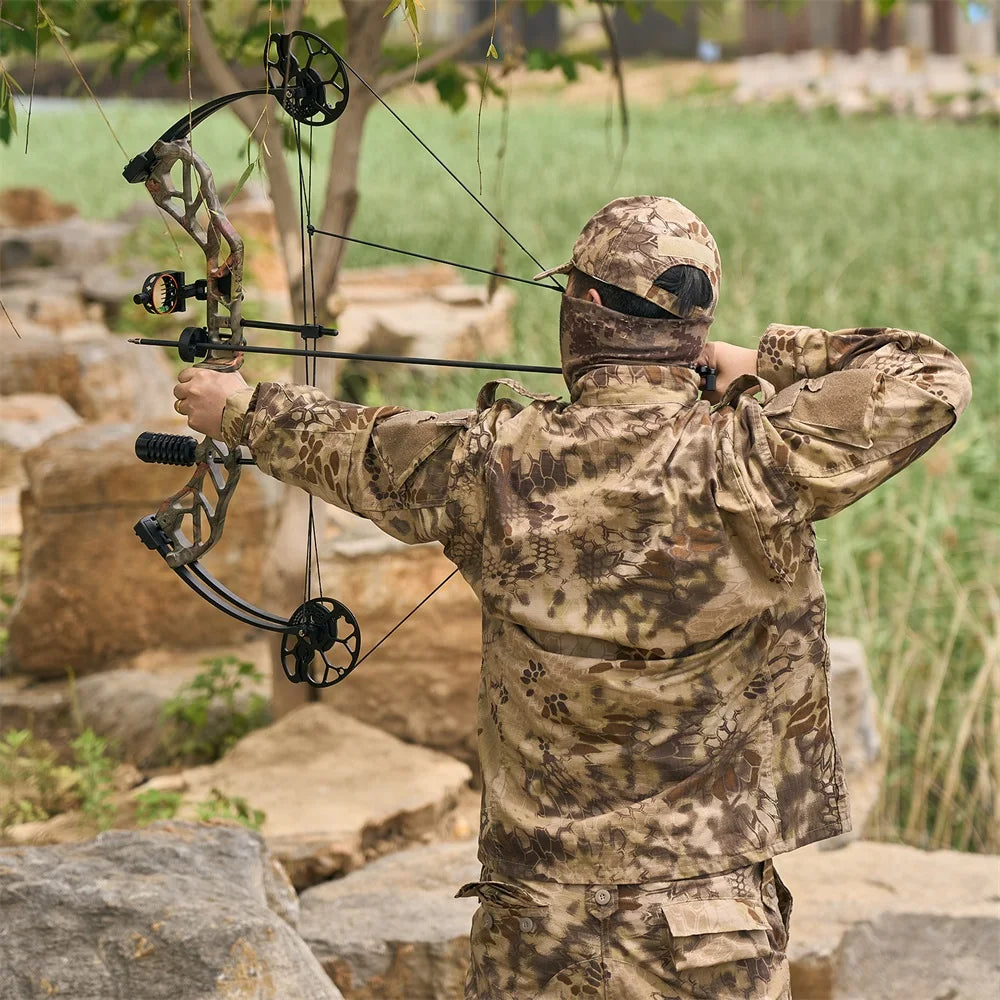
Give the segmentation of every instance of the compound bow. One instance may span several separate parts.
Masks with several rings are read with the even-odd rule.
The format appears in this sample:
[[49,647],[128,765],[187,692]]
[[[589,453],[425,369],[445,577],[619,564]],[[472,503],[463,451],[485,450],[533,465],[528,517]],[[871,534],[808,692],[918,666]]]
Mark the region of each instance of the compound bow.
[[[560,368],[322,351],[314,346],[321,335],[336,335],[337,330],[314,323],[288,324],[245,319],[242,314],[243,242],[227,218],[209,167],[191,147],[191,130],[222,107],[247,96],[272,95],[297,125],[324,126],[336,121],[345,111],[350,94],[348,68],[384,107],[389,107],[322,37],[302,30],[271,34],[263,51],[267,87],[220,97],[196,109],[170,127],[147,151],[133,158],[122,172],[128,183],[144,183],[155,203],[193,238],[206,257],[207,277],[187,284],[183,271],[162,271],[149,275],[134,301],[156,316],[182,312],[191,298],[206,302],[206,325],[186,328],[177,341],[135,337],[135,343],[176,347],[182,360],[218,371],[238,371],[247,352],[500,370],[560,373]],[[136,441],[136,456],[147,462],[195,467],[186,485],[135,525],[135,532],[148,548],[156,550],[186,585],[219,610],[246,624],[282,635],[281,660],[287,679],[324,688],[342,680],[391,633],[361,656],[361,629],[355,615],[341,602],[325,596],[310,597],[311,571],[307,563],[304,602],[287,618],[256,607],[231,591],[200,564],[200,560],[221,538],[228,509],[244,464],[253,464],[252,459],[207,436],[201,443],[188,436],[145,432]],[[247,346],[243,332],[247,328],[297,332],[309,346],[303,349]],[[313,516],[310,508],[309,560],[316,549]],[[179,164],[182,175],[176,187],[171,174]],[[307,233],[334,236],[306,225]],[[404,122],[404,127],[438,159]],[[475,267],[468,269],[512,277]],[[514,238],[492,213],[488,214]],[[562,289],[557,283],[541,286]]]

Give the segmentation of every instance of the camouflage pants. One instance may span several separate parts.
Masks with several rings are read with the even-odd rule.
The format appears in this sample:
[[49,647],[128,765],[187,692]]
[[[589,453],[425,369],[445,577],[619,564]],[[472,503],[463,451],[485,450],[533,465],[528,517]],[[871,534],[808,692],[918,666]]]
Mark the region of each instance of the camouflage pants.
[[791,1000],[788,965],[785,953],[792,897],[768,861],[729,872],[679,881],[630,885],[571,885],[496,878],[485,869],[481,881],[463,886],[458,896],[478,896],[481,905],[474,916],[471,935],[472,962],[465,990],[466,1000],[731,1000]]

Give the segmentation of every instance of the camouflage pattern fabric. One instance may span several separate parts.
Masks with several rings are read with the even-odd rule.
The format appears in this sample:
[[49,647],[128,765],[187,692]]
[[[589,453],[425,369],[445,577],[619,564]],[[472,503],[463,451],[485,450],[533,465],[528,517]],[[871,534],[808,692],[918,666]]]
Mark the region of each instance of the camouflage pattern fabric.
[[[682,204],[671,198],[652,196],[630,196],[617,199],[602,208],[588,221],[574,245],[571,260],[560,266],[543,272],[534,278],[540,280],[556,273],[567,273],[574,267],[593,277],[648,299],[675,314],[694,319],[711,319],[719,296],[722,272],[721,257],[713,237],[702,220]],[[712,286],[713,300],[707,308],[696,307],[685,312],[680,309],[673,294],[654,285],[654,281],[665,271],[679,263],[698,267],[707,275]]]
[[675,320],[647,319],[619,314],[603,308],[595,308],[588,300],[563,296],[560,321],[562,366],[567,385],[572,386],[586,372],[606,365],[609,358],[615,358],[617,364],[662,369],[665,362],[681,365],[691,365],[699,360],[708,337],[711,320]]
[[403,542],[440,541],[483,605],[483,656],[477,725],[484,786],[479,858],[499,878],[583,885],[631,885],[678,880],[746,867],[850,828],[847,791],[830,721],[825,606],[812,522],[843,509],[918,457],[952,426],[970,398],[969,374],[953,354],[925,335],[889,329],[836,331],[773,325],[760,340],[758,375],[734,386],[718,407],[699,398],[698,376],[665,361],[623,364],[612,341],[604,358],[587,333],[618,319],[596,304],[580,300],[564,311],[563,348],[588,357],[564,357],[572,399],[495,399],[496,383],[486,387],[475,410],[443,414],[338,403],[309,388],[264,384],[229,399],[223,420],[227,444],[247,443],[262,470],[367,518]]
[[465,989],[466,1000],[528,1000],[687,1000],[694,997],[709,1000],[790,1000],[788,963],[785,954],[792,898],[768,861],[727,873],[683,881],[632,885],[604,884],[580,885],[502,880],[486,869],[481,881],[464,886],[457,895],[481,899],[471,931],[472,961]]

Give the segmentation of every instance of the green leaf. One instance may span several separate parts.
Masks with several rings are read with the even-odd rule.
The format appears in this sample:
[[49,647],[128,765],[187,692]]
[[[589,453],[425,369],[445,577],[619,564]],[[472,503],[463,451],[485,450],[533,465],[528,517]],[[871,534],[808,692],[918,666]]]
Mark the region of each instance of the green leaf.
[[225,203],[227,207],[239,193],[259,165],[257,160],[251,160],[239,177],[231,194]]
[[390,2],[383,13],[383,17],[388,17],[400,6],[401,0],[390,0]]
[[499,54],[495,46],[495,44],[491,42],[487,51],[487,58],[499,59]]

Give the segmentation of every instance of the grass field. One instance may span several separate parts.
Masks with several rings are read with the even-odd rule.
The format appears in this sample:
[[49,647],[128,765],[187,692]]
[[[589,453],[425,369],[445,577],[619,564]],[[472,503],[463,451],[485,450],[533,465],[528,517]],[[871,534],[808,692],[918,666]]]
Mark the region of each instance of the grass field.
[[[1000,200],[996,175],[998,132],[993,127],[887,119],[841,121],[822,115],[806,119],[789,109],[740,110],[683,103],[634,110],[631,143],[617,178],[613,178],[618,136],[608,136],[603,111],[534,102],[512,107],[502,198],[492,197],[499,118],[490,112],[484,118],[483,160],[487,198],[523,242],[547,265],[565,260],[582,223],[600,205],[621,193],[663,193],[677,196],[704,217],[722,248],[725,278],[713,336],[751,346],[770,321],[834,328],[889,325],[928,332],[960,354],[974,375],[975,399],[958,428],[924,460],[834,520],[817,525],[829,596],[831,632],[860,636],[867,650],[879,696],[889,767],[874,834],[919,845],[1000,852],[1000,603],[996,567],[1000,563],[997,442],[1000,437]],[[494,225],[391,120],[377,110],[371,116],[362,168],[362,199],[354,234],[490,267],[497,239]],[[119,179],[123,158],[91,107],[37,111],[32,122],[30,156],[3,149],[2,185],[39,184],[93,216],[114,214],[142,194]],[[475,116],[410,105],[405,111],[418,132],[469,182],[475,184]],[[515,359],[555,364],[558,295],[518,287]],[[131,156],[185,110],[174,106],[112,104],[107,110]],[[238,177],[240,133],[221,115],[198,132],[198,147],[222,181]],[[401,403],[446,408],[470,405],[480,378],[460,375],[414,384]],[[509,247],[505,266],[529,277],[536,267]],[[350,265],[386,263],[386,254],[351,249]],[[150,268],[167,261],[169,241],[150,249]],[[560,387],[539,376],[531,383],[548,392]]]

